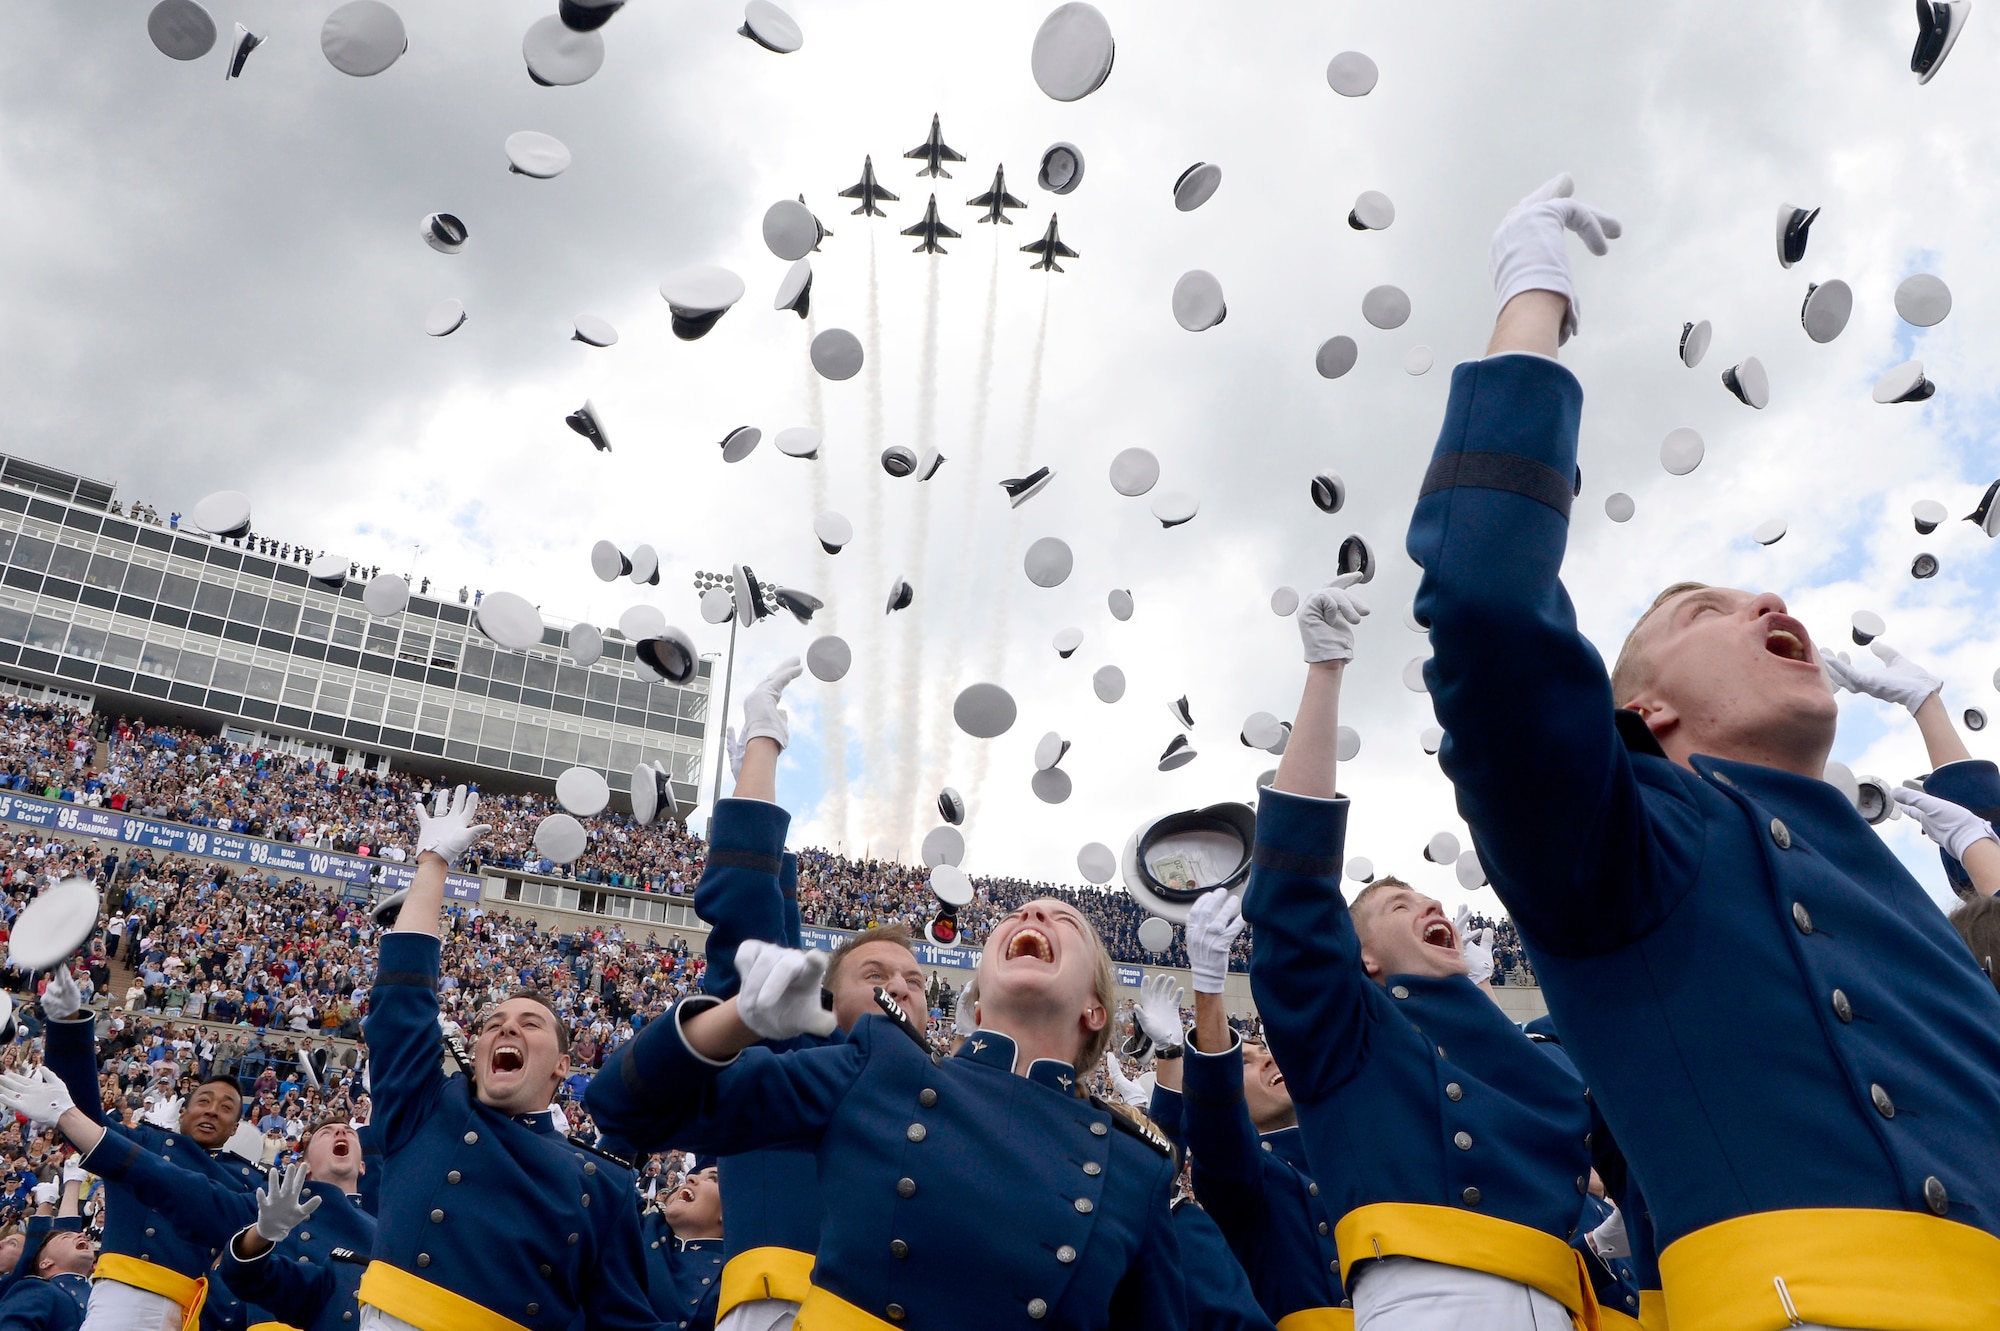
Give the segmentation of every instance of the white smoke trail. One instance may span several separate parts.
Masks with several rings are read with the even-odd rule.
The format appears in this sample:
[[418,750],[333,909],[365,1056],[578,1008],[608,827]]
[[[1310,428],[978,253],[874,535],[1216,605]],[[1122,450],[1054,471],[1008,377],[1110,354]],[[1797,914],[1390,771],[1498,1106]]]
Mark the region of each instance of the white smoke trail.
[[[838,682],[821,686],[819,709],[821,736],[822,778],[825,789],[821,813],[829,842],[842,843],[847,835],[848,804],[846,770],[847,733],[845,724],[843,686]],[[816,631],[827,634],[838,633],[838,602],[832,568],[818,564],[824,571],[808,589],[820,596],[826,605],[816,618]],[[809,427],[822,431],[826,428],[820,376],[805,356],[806,401]],[[823,457],[808,464],[811,468],[810,488],[812,513],[816,516],[828,507],[827,459]],[[817,334],[816,319],[809,313],[805,324],[808,347]]]
[[[917,489],[904,566],[918,593],[900,628],[903,646],[898,692],[897,763],[890,832],[896,845],[910,846],[917,786],[924,764],[922,657],[926,608],[943,592],[942,580],[929,577],[928,545],[931,510],[942,494],[928,481]],[[939,279],[939,256],[926,256],[929,265],[924,334],[918,380],[915,447],[920,455],[936,445]]]
[[[867,399],[867,445],[861,464],[867,477],[865,519],[856,536],[864,551],[864,597],[877,598],[886,595],[888,585],[883,556],[887,537],[884,509],[884,477],[879,464],[885,433],[882,376],[880,296],[875,233],[871,227],[865,356]],[[881,808],[887,728],[883,723],[887,677],[884,615],[872,599],[859,608],[862,628],[857,645],[858,663],[863,673],[866,723],[863,727],[865,768],[855,785],[864,798],[864,838],[872,838],[884,825]]]

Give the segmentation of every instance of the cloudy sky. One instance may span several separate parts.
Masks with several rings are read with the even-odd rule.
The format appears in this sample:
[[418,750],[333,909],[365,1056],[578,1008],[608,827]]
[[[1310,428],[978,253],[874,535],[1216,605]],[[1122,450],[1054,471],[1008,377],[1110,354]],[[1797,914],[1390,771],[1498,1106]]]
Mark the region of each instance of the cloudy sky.
[[[1779,590],[1825,643],[1862,607],[1886,617],[1890,641],[1946,678],[1953,710],[1996,701],[1995,550],[1969,523],[1918,538],[1908,508],[1923,497],[1967,513],[1996,474],[1996,330],[1994,49],[1979,15],[1932,86],[1907,72],[1915,25],[1905,4],[1613,6],[1554,0],[1404,6],[1109,2],[1117,65],[1100,92],[1069,105],[1039,93],[1028,60],[1043,6],[791,0],[807,44],[783,57],[741,39],[730,0],[635,0],[608,25],[603,71],[577,88],[533,85],[519,47],[546,0],[399,0],[410,50],[375,79],[337,73],[317,47],[330,0],[232,0],[211,10],[268,37],[238,82],[224,82],[224,51],[181,65],[151,47],[144,2],[15,4],[0,83],[0,272],[7,451],[104,478],[166,512],[221,487],[252,494],[258,529],[441,582],[526,593],[553,619],[613,623],[643,589],[595,581],[586,554],[599,537],[662,550],[663,580],[642,594],[718,652],[728,636],[699,621],[691,574],[740,562],[828,602],[811,629],[772,619],[739,639],[738,689],[827,630],[852,642],[856,668],[841,685],[797,684],[781,797],[796,810],[792,841],[913,857],[945,783],[968,797],[968,869],[1071,881],[1082,843],[1121,845],[1142,817],[1249,794],[1271,759],[1236,742],[1248,712],[1292,713],[1302,673],[1295,627],[1268,608],[1273,590],[1324,582],[1343,536],[1365,534],[1381,557],[1343,714],[1364,741],[1341,781],[1355,801],[1349,848],[1454,903],[1465,895],[1419,852],[1435,831],[1463,833],[1447,784],[1417,742],[1431,711],[1401,676],[1426,644],[1402,622],[1417,579],[1401,540],[1457,360],[1480,353],[1492,320],[1487,238],[1511,202],[1560,169],[1627,230],[1605,260],[1578,252],[1582,333],[1564,353],[1585,384],[1584,476],[1565,575],[1587,631],[1608,656],[1658,587],[1682,577]],[[770,308],[785,266],[760,241],[764,209],[800,192],[828,226],[809,323]],[[1921,742],[1900,710],[1847,698],[1835,757],[1896,781],[1925,770]],[[677,267],[713,262],[740,273],[750,293],[704,341],[677,342],[657,283]],[[1170,531],[1107,485],[1109,458],[1135,444],[1160,456],[1164,487],[1199,495],[1200,516]],[[1014,730],[985,743],[955,733],[951,698],[972,681],[1000,681],[1021,703]],[[715,445],[736,425],[824,427],[817,463],[762,449],[731,467]],[[1808,281],[1851,282],[1855,315],[1832,345],[1810,343],[1797,318]],[[1175,279],[1198,267],[1221,279],[1229,319],[1197,336],[1171,318]],[[502,141],[522,128],[563,139],[575,164],[552,182],[508,174]],[[812,332],[837,326],[864,339],[868,369],[846,383],[816,381],[805,353]],[[1034,743],[1050,729],[1072,740],[1073,798],[1049,807],[1029,793]],[[1899,322],[1892,291],[1917,271],[1949,282],[1955,311],[1929,331]],[[1781,271],[1771,235],[1781,201],[1824,208],[1804,264]],[[1914,355],[1941,388],[1925,406],[1872,404],[1876,375]],[[1071,543],[1076,571],[1060,589],[1028,584],[1021,553],[1045,534]],[[1036,161],[1058,139],[1086,156],[1082,187],[1060,199],[1034,187]],[[937,446],[949,460],[929,484],[887,479],[875,458],[888,445]],[[1002,162],[1028,208],[998,229],[964,206]],[[933,182],[903,158],[936,114],[965,163]],[[1155,771],[1177,696],[1189,697],[1200,758],[1172,775]],[[1329,91],[1326,63],[1351,48],[1378,61],[1379,88],[1355,101]],[[900,236],[932,192],[961,239],[933,259]],[[838,198],[870,153],[898,204],[867,220]],[[1388,281],[1411,294],[1414,316],[1393,333],[1363,323],[1361,293]],[[1747,354],[1769,367],[1770,409],[1739,406],[1717,376]],[[1221,190],[1196,213],[1173,210],[1172,183],[1198,159],[1222,165]],[[1020,250],[1060,207],[1067,273],[1031,272]],[[1690,477],[1660,469],[1660,440],[1681,425],[1703,433],[1708,457]],[[1360,341],[1360,364],[1338,382],[1314,374],[1317,344],[1342,332]],[[599,456],[562,423],[587,396],[601,408],[617,451]],[[1395,200],[1392,229],[1358,234],[1343,219],[1365,188]],[[462,216],[471,241],[449,258],[417,237],[430,211]],[[1937,860],[1906,820],[1883,831],[1938,894]],[[1308,479],[1329,468],[1348,480],[1349,508],[1328,518],[1309,504]],[[1714,350],[1691,372],[1673,354],[1684,320],[1713,320]],[[810,519],[834,508],[860,533],[837,559],[820,552]],[[997,483],[1046,464],[1057,478],[1017,512]],[[454,296],[471,316],[451,338],[424,337],[424,312]],[[612,350],[565,341],[580,311],[619,327]],[[1098,703],[1089,678],[1111,663],[1130,681],[1121,703]],[[1438,368],[1414,378],[1400,368],[1412,346],[1434,347]],[[1104,605],[1112,587],[1130,588],[1138,613],[1119,624]],[[910,610],[881,612],[896,575],[916,586]],[[1612,490],[1637,500],[1627,525],[1603,517]],[[1062,662],[1049,640],[1074,624],[1085,644]],[[1748,533],[1775,516],[1790,534],[1767,549]],[[1931,582],[1908,576],[1919,549],[1943,564]]]

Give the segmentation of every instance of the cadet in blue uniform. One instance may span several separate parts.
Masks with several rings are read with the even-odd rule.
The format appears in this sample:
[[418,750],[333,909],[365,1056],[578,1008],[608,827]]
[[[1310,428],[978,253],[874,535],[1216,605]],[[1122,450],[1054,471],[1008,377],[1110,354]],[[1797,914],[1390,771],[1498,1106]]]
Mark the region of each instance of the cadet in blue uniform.
[[[237,1331],[262,1316],[212,1279],[208,1269],[220,1249],[178,1233],[170,1218],[115,1181],[106,1180],[104,1245],[97,1264],[91,1318],[93,1331],[139,1331],[196,1319],[209,1331]],[[263,1178],[258,1167],[222,1149],[240,1123],[241,1095],[232,1079],[218,1078],[203,1083],[188,1098],[175,1132],[150,1123],[105,1129],[124,1144],[248,1194]],[[46,1069],[60,1085],[28,1092],[39,1097],[52,1126],[59,1114],[56,1091],[92,1124],[105,1126],[98,1077],[94,1017],[82,1008],[81,995],[66,968],[58,967],[41,1000],[46,1017]]]
[[[1501,311],[1487,360],[1458,366],[1443,427],[1407,541],[1424,574],[1415,606],[1436,651],[1425,673],[1446,738],[1440,755],[1491,881],[1519,929],[1568,1050],[1639,1177],[1658,1233],[1667,1306],[1677,1331],[1817,1324],[1887,1330],[2000,1324],[2000,998],[1928,896],[1839,791],[1821,779],[1838,714],[1810,634],[1776,596],[1683,584],[1664,595],[1628,638],[1614,681],[1581,633],[1559,579],[1577,459],[1582,388],[1553,357],[1575,315],[1564,228],[1604,246],[1601,220],[1569,199],[1566,175],[1510,213],[1492,246]],[[1909,703],[1933,751],[1929,793],[1970,808],[2000,808],[2000,772],[1989,762],[1943,761],[1949,723],[1935,694]]]
[[1467,974],[1459,937],[1437,903],[1391,878],[1377,880],[1348,908],[1339,888],[1347,802],[1334,789],[1339,687],[1363,608],[1346,589],[1354,574],[1308,596],[1297,617],[1306,650],[1307,681],[1292,735],[1273,784],[1260,799],[1253,867],[1241,910],[1256,931],[1250,978],[1268,1040],[1297,1110],[1311,1172],[1330,1215],[1358,1330],[1478,1326],[1498,1331],[1591,1320],[1596,1306],[1570,1246],[1587,1175],[1588,1110],[1577,1078],[1540,1053]]
[[473,1076],[444,1077],[438,1021],[439,918],[447,867],[487,829],[470,822],[478,799],[461,788],[453,796],[439,795],[434,816],[419,809],[417,870],[393,932],[383,938],[365,1029],[371,1056],[372,1125],[381,1130],[384,1172],[375,1249],[359,1285],[363,1324],[427,1331],[570,1331],[580,1320],[610,1331],[658,1327],[643,1293],[643,1263],[630,1172],[562,1138],[547,1109],[568,1068],[566,1029],[540,996],[519,993],[483,1013],[473,1049]]
[[[1187,1323],[1170,1203],[1174,1171],[1171,1148],[1149,1129],[1078,1094],[1079,1070],[1095,1062],[1106,1042],[1116,986],[1108,957],[1084,918],[1065,903],[1040,899],[1004,917],[986,941],[979,976],[980,1031],[949,1060],[934,1059],[908,1017],[864,1016],[844,1043],[780,1053],[752,1046],[834,1029],[819,996],[827,957],[748,941],[739,948],[740,991],[725,1003],[708,996],[685,999],[610,1058],[587,1093],[591,1112],[601,1127],[644,1148],[667,1143],[726,1154],[783,1144],[811,1148],[817,1156],[823,1209],[812,1286],[797,1317],[800,1331],[834,1328],[1145,1327],[1178,1329]],[[969,1222],[985,1228],[979,1287],[968,1288],[955,1238]],[[748,742],[775,760],[775,740],[760,736]]]
[[54,1214],[36,1214],[27,1220],[15,1267],[0,1280],[0,1331],[76,1331],[86,1316],[90,1295],[89,1276],[96,1257],[83,1228],[79,1207],[85,1176],[74,1155],[64,1161],[58,1202]]
[[641,1217],[642,1237],[646,1245],[647,1286],[649,1299],[667,1331],[713,1331],[722,1286],[724,1261],[722,1193],[714,1160],[700,1160],[682,1183],[655,1209],[648,1209]]
[[359,1318],[356,1297],[367,1255],[373,1250],[377,1229],[375,1218],[362,1208],[360,1191],[366,1160],[359,1133],[342,1120],[318,1124],[306,1142],[304,1168],[310,1179],[302,1185],[303,1200],[311,1205],[295,1217],[279,1213],[280,1196],[261,1194],[252,1225],[232,1234],[219,1267],[230,1287],[268,1310],[276,1322],[307,1331],[349,1331]]

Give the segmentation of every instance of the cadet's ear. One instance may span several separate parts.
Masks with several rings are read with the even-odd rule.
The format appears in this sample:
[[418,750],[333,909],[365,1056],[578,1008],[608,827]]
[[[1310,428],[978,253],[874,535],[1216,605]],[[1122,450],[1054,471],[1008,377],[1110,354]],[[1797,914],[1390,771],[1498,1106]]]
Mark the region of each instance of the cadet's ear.
[[1383,972],[1371,949],[1364,943],[1360,951],[1360,957],[1366,974],[1372,979],[1380,978]]
[[1625,704],[1627,709],[1638,713],[1656,740],[1663,740],[1676,729],[1680,722],[1678,711],[1668,702],[1650,693],[1644,693]]
[[1083,1013],[1082,1022],[1086,1031],[1094,1033],[1104,1028],[1108,1019],[1108,1015],[1105,1009],[1100,1005],[1093,1003]]

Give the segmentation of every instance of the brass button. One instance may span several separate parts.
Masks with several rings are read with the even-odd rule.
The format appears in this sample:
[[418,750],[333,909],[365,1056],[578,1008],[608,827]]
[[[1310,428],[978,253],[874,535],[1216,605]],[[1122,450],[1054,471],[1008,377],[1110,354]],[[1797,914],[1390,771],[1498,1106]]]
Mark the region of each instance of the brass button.
[[586,1161],[582,1170],[586,1176],[594,1176],[597,1171],[596,1164],[592,1161]]
[[919,1101],[920,1105],[927,1108],[935,1105],[939,1096],[935,1089],[926,1087],[919,1093]]
[[310,1232],[302,1232],[299,1236],[301,1242],[309,1242],[311,1238]]
[[[661,1245],[661,1241],[656,1239],[651,1242],[651,1248],[655,1250],[659,1249]],[[547,1268],[545,1266],[542,1273],[547,1274]]]
[[897,1303],[889,1303],[885,1309],[885,1313],[890,1320],[901,1321],[906,1315],[904,1307]]
[[1449,1082],[1445,1088],[1445,1093],[1448,1099],[1454,1102],[1461,1101],[1464,1093],[1461,1084],[1454,1082]]
[[1317,1227],[1318,1233],[1323,1236],[1328,1234],[1330,1228],[1328,1222],[1324,1221],[1319,1221]]
[[1463,1203],[1468,1206],[1477,1206],[1482,1198],[1478,1187],[1468,1186],[1463,1191],[1461,1195]]
[[1038,1297],[1030,1300],[1026,1306],[1026,1311],[1029,1318],[1035,1320],[1039,1320],[1045,1317],[1048,1310],[1048,1303],[1043,1299]]
[[1106,1124],[1100,1121],[1093,1121],[1090,1125],[1090,1130],[1092,1134],[1102,1137],[1108,1133],[1108,1128]]
[[462,1141],[467,1145],[476,1145],[479,1139],[477,1131],[467,1131],[463,1136]]
[[1810,914],[1806,907],[1801,902],[1795,902],[1792,907],[1792,915],[1795,925],[1802,934],[1809,935],[1813,933],[1813,926]]
[[1316,1197],[1319,1195],[1319,1187],[1316,1182],[1310,1182],[1308,1186],[1309,1195]]
[[427,1268],[431,1262],[431,1258],[429,1254],[420,1252],[417,1257],[417,1265],[421,1268]]
[[1081,1214],[1089,1214],[1094,1211],[1094,1202],[1089,1198],[1077,1198],[1073,1204],[1076,1211]]
[[1269,1152],[1272,1150],[1271,1144],[1267,1141],[1260,1143],[1264,1151]]
[[526,1305],[525,1311],[528,1316],[536,1316],[539,1312],[539,1306],[536,1302]]
[[927,1127],[920,1123],[914,1123],[909,1126],[906,1132],[907,1139],[913,1143],[921,1143],[927,1136]]
[[353,1317],[353,1311],[343,1312],[342,1317],[343,1321],[351,1321]]
[[430,1219],[432,1223],[442,1223],[445,1217],[445,1213],[440,1209],[433,1209],[430,1213]]
[[1465,1150],[1471,1149],[1473,1140],[1470,1134],[1464,1131],[1459,1131],[1454,1136],[1453,1140],[1458,1149]]
[[154,1237],[156,1233],[155,1228],[150,1226],[145,1229],[145,1237]]
[[580,1237],[578,1233],[572,1232],[567,1237],[566,1243],[573,1246],[578,1243]]
[[580,1201],[581,1205],[587,1208],[591,1203],[591,1197],[588,1193],[580,1195]]
[[1056,1251],[1056,1258],[1060,1264],[1069,1264],[1074,1262],[1077,1254],[1076,1249],[1071,1245],[1063,1244]]
[[917,1188],[914,1180],[905,1176],[897,1181],[896,1190],[899,1196],[903,1198],[909,1198],[915,1195]]
[[458,1170],[451,1170],[446,1177],[446,1181],[450,1184],[456,1185],[461,1182],[462,1175]]
[[1082,1167],[1084,1173],[1088,1176],[1096,1177],[1102,1173],[1102,1167],[1097,1161],[1085,1161]]
[[1925,1178],[1923,1189],[1926,1204],[1935,1215],[1943,1216],[1948,1212],[1949,1198],[1945,1185],[1935,1176]]
[[[548,1264],[544,1263],[539,1266],[539,1274],[546,1278],[552,1275],[552,1267]],[[654,1246],[658,1247],[657,1241]]]
[[1340,1264],[1338,1258],[1329,1261],[1329,1269],[1331,1273],[1337,1276],[1339,1273],[1339,1268]]
[[1444,1059],[1447,1057],[1446,1053],[1440,1045],[1436,1049],[1436,1053],[1439,1059]]
[[1853,1016],[1851,1004],[1848,998],[1841,989],[1835,988],[1831,994],[1831,1005],[1838,1019],[1843,1023],[1851,1023]]
[[712,1284],[712,1278],[708,1277],[703,1277],[701,1283],[705,1286]]
[[1576,1190],[1581,1195],[1586,1194],[1588,1187],[1587,1176],[1578,1176],[1575,1181]]
[[1781,849],[1789,849],[1792,844],[1792,837],[1786,824],[1780,819],[1774,817],[1771,821],[1769,827],[1771,836],[1775,844]]
[[909,1249],[907,1243],[900,1239],[893,1239],[889,1246],[892,1256],[899,1259],[908,1257]]
[[1893,1118],[1896,1112],[1894,1104],[1888,1092],[1878,1083],[1871,1083],[1869,1090],[1871,1099],[1878,1112],[1885,1118]]
[[1399,984],[1392,987],[1390,991],[1393,997],[1400,1000],[1409,998],[1409,990],[1404,986]]

